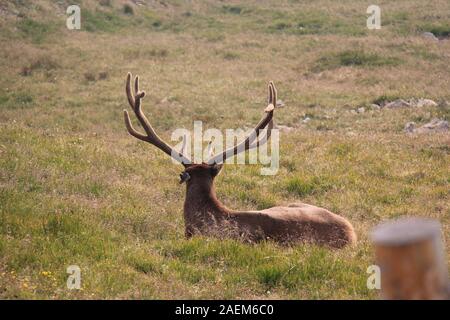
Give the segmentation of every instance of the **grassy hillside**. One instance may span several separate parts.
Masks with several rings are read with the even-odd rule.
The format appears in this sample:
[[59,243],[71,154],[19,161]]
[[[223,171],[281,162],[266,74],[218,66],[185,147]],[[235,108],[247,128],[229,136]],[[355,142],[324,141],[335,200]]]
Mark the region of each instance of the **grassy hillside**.
[[[368,232],[381,221],[402,216],[425,216],[441,220],[444,234],[449,235],[450,134],[444,133],[409,135],[402,130],[408,121],[424,124],[435,118],[450,121],[450,41],[444,39],[450,32],[450,2],[443,0],[428,2],[405,0],[381,2],[383,29],[370,31],[366,27],[367,1],[218,1],[132,1],[106,0],[98,1],[0,0],[0,235],[0,298],[146,298],[205,298],[372,299],[378,294],[366,288],[366,268],[374,262]],[[261,209],[298,200],[322,206],[343,215],[353,223],[360,240],[357,247],[336,251],[306,245],[284,248],[269,242],[255,245],[201,238],[185,241],[182,210],[185,189],[177,184],[181,169],[153,147],[127,135],[121,112],[127,107],[124,86],[127,71],[141,75],[141,86],[147,93],[143,108],[160,134],[168,140],[175,127],[193,128],[193,120],[202,120],[208,128],[242,128],[257,123],[265,106],[265,87],[268,80],[273,80],[286,107],[276,114],[277,123],[295,128],[281,134],[280,170],[275,177],[259,176],[259,166],[226,165],[216,182],[218,195],[229,208]],[[435,100],[439,106],[390,110],[373,108],[373,102],[424,97]],[[66,30],[66,7],[77,2],[82,8],[82,31]],[[82,291],[68,291],[66,285],[68,265],[79,265],[82,273]],[[435,42],[421,36],[424,31],[432,31],[444,40]],[[364,106],[365,113],[354,112]]]

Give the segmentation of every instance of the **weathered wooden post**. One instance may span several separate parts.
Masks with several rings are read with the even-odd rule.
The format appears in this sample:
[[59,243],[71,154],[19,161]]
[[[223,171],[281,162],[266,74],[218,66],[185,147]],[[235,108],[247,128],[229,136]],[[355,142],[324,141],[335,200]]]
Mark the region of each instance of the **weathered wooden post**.
[[375,246],[376,262],[381,272],[381,299],[400,299],[404,300],[415,299],[450,299],[449,282],[448,273],[441,235],[441,227],[439,222],[431,219],[415,218],[405,218],[385,223],[378,226],[372,231],[372,240]]

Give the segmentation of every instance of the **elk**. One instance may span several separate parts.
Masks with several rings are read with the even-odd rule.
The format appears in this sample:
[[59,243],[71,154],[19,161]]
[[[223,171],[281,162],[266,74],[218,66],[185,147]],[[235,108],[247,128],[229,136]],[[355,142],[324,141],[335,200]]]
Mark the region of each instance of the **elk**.
[[[237,211],[229,209],[217,199],[214,187],[214,180],[221,170],[225,160],[247,150],[254,148],[266,142],[273,128],[273,116],[277,98],[277,92],[273,82],[269,82],[268,89],[268,105],[265,109],[265,114],[249,136],[239,143],[221,153],[214,155],[205,163],[192,163],[189,157],[183,155],[183,149],[178,152],[159,137],[142,111],[141,102],[145,95],[139,88],[139,77],[136,76],[134,83],[134,93],[132,86],[132,76],[128,72],[126,84],[126,92],[129,103],[146,134],[138,132],[133,128],[128,112],[124,109],[124,117],[126,128],[131,135],[138,139],[152,144],[183,165],[184,169],[180,176],[180,184],[186,183],[186,195],[184,205],[185,237],[189,238],[195,235],[238,238],[250,242],[256,242],[269,239],[282,244],[291,244],[301,242],[307,242],[334,248],[339,248],[356,243],[356,235],[351,224],[344,218],[325,209],[300,202],[284,206],[280,206],[258,211]],[[259,135],[264,131],[265,135]]]

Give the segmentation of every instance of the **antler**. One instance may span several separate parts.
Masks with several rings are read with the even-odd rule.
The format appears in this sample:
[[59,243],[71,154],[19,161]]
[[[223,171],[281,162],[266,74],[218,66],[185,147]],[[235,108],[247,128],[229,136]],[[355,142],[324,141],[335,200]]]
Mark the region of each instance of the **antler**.
[[[245,151],[256,147],[263,144],[267,141],[271,134],[271,130],[273,129],[273,112],[276,105],[277,95],[277,91],[272,81],[270,81],[268,87],[268,105],[264,110],[266,114],[260,121],[245,140],[231,148],[230,148],[219,154],[213,156],[206,162],[209,164],[219,164],[225,162],[226,159]],[[267,126],[267,131],[265,135],[257,141],[259,135]]]
[[126,90],[128,101],[137,118],[145,131],[146,135],[140,133],[133,128],[128,112],[124,109],[124,118],[127,129],[130,134],[140,140],[148,142],[152,144],[185,166],[191,163],[190,159],[182,154],[183,150],[179,152],[175,150],[158,136],[152,127],[150,123],[142,111],[141,106],[141,99],[145,96],[145,92],[139,90],[139,77],[135,76],[134,91],[134,97],[131,88],[131,73],[128,73],[127,77]]

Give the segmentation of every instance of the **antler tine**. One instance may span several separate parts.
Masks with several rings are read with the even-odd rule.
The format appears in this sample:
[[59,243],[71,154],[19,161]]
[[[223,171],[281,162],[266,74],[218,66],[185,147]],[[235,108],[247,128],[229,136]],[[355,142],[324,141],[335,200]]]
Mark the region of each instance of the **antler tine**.
[[133,127],[128,113],[127,110],[124,110],[124,118],[127,130],[133,136],[143,141],[147,141],[148,143],[148,137],[140,133],[136,130]]
[[271,86],[272,82],[270,81],[268,85],[268,102],[266,103],[270,104],[272,103],[273,97],[272,84]]
[[135,76],[134,91],[134,98],[131,89],[131,73],[127,74],[126,90],[128,101],[136,116],[146,133],[146,135],[141,134],[132,127],[131,121],[127,111],[124,109],[124,114],[125,124],[129,133],[133,136],[139,139],[150,143],[154,145],[170,156],[173,157],[184,165],[190,164],[191,163],[190,159],[185,156],[180,152],[176,151],[159,137],[154,130],[149,121],[142,111],[141,106],[141,99],[146,96],[144,91],[140,92],[139,89],[139,77]]
[[131,91],[131,73],[128,73],[127,75],[126,88],[126,92],[128,100],[129,103],[133,110],[134,110],[135,106],[135,99],[132,92]]
[[[264,109],[266,114],[260,121],[245,140],[238,144],[233,147],[226,150],[220,154],[211,157],[208,161],[209,164],[219,163],[223,163],[226,159],[239,153],[244,152],[250,148],[258,137],[263,128],[269,125],[268,124],[272,122],[273,115],[273,111],[275,107],[276,99],[276,95],[277,93],[274,85],[272,81],[270,81],[268,87],[270,104]],[[270,132],[272,128],[270,128],[268,132]],[[270,136],[268,134],[267,138]]]
[[139,76],[136,76],[135,79],[135,87],[134,85],[135,95],[137,96],[139,92]]
[[274,106],[275,108],[277,105],[277,90],[272,80],[271,82],[270,80],[269,84],[272,90],[272,100],[271,102]]

